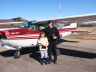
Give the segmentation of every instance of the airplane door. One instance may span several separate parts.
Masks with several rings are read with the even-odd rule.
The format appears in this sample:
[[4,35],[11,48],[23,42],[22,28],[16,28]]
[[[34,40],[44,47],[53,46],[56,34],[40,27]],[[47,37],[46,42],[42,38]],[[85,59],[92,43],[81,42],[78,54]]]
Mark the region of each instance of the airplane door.
[[37,24],[32,24],[27,32],[29,34],[35,34],[40,33],[40,29],[39,31]]

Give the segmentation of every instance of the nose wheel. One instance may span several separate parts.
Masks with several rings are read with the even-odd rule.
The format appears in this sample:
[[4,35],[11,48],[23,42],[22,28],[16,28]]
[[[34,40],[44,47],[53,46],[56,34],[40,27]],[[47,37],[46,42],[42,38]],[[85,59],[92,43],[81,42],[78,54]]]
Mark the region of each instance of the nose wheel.
[[20,51],[16,51],[14,54],[14,57],[15,59],[20,58]]

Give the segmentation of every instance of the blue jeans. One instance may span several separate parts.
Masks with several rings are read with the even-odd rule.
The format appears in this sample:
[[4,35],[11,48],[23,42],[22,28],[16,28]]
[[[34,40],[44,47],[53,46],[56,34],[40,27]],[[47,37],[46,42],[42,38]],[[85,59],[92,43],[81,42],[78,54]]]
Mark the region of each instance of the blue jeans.
[[41,58],[48,58],[47,50],[40,50]]

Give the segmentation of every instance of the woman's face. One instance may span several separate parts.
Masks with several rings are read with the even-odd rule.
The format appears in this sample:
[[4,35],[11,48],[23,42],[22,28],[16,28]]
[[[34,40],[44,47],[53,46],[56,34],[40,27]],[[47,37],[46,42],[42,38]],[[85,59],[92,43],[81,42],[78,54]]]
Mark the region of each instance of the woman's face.
[[41,37],[44,37],[46,35],[42,34],[41,33]]

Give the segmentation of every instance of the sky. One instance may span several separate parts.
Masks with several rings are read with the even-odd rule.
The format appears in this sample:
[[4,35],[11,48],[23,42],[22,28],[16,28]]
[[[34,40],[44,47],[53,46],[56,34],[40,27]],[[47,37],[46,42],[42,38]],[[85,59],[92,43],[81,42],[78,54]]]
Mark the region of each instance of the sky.
[[[96,13],[96,0],[0,0],[0,19],[10,19],[14,18],[19,17],[23,18],[27,20],[40,20],[54,18],[62,17],[71,16],[77,15],[86,14]],[[60,7],[59,5],[60,2]]]

